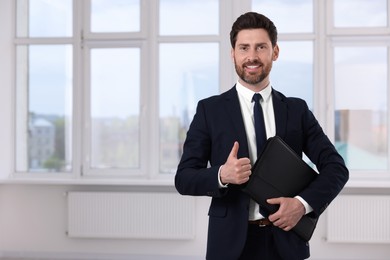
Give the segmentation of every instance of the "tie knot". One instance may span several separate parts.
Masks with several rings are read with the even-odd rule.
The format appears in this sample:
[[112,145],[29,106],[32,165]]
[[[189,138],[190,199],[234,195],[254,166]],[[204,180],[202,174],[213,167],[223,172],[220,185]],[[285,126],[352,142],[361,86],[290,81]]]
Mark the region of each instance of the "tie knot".
[[262,98],[261,94],[257,93],[256,93],[253,95],[252,102],[259,102]]

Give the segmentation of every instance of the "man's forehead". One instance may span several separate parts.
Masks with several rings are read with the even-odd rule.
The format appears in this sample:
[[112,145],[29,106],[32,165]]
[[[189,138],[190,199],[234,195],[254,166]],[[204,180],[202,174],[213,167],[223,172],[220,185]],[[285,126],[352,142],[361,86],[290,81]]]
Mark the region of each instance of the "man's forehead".
[[245,29],[238,32],[237,37],[237,42],[246,42],[244,41],[252,42],[257,39],[262,41],[265,42],[271,41],[270,40],[269,36],[266,30],[262,29]]
[[236,46],[250,46],[267,45],[272,45],[272,43],[269,38],[270,37],[238,37],[236,42]]

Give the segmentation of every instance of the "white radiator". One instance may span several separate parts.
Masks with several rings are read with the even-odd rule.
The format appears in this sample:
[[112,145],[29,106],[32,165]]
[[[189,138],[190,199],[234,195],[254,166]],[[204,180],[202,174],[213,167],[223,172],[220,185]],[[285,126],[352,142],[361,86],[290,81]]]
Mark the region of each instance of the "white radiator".
[[332,242],[363,243],[390,243],[390,196],[383,196],[343,195],[336,198],[329,207],[327,211],[327,241]]
[[167,193],[161,192],[157,193],[135,192],[68,192],[68,236],[76,238],[130,238],[153,239],[190,239],[194,238],[195,230],[195,199],[192,197],[184,196],[174,193]]

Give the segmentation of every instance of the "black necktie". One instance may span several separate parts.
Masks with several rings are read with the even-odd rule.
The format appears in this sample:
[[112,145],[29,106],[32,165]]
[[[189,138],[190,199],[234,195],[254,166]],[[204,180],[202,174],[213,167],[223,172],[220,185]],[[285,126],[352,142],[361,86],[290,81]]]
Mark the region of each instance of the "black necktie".
[[254,102],[254,117],[255,133],[256,137],[257,155],[258,157],[261,152],[266,141],[266,136],[265,125],[263,115],[262,108],[260,104],[260,100],[262,99],[261,95],[259,93],[255,93],[252,99],[252,102]]
[[[257,152],[257,156],[258,158],[260,154],[266,141],[265,123],[264,122],[263,113],[262,108],[260,104],[260,99],[261,101],[262,97],[259,93],[255,93],[252,99],[252,102],[254,102],[254,120],[255,130],[256,140]],[[269,213],[266,209],[259,205],[259,209],[260,213],[263,217],[268,217]]]

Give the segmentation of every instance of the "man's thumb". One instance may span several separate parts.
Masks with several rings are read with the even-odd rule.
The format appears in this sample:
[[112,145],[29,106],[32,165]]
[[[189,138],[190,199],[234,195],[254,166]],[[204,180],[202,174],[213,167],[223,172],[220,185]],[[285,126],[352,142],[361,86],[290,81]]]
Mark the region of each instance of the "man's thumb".
[[239,143],[236,141],[235,141],[231,151],[229,157],[237,158],[238,151],[239,147]]

